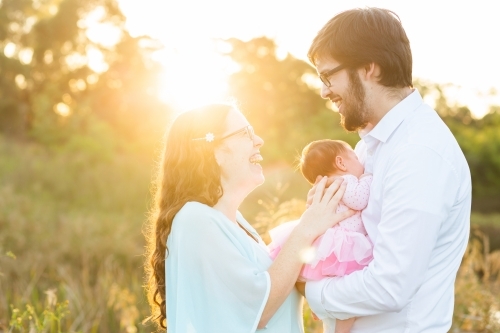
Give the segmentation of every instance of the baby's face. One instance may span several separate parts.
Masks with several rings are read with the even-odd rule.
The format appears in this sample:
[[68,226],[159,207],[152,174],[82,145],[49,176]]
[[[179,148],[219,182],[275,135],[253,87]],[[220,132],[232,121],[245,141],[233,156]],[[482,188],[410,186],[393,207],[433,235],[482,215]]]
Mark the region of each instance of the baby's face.
[[347,173],[351,174],[359,178],[364,172],[364,168],[354,151],[350,147],[346,152],[341,154],[342,157],[347,170]]

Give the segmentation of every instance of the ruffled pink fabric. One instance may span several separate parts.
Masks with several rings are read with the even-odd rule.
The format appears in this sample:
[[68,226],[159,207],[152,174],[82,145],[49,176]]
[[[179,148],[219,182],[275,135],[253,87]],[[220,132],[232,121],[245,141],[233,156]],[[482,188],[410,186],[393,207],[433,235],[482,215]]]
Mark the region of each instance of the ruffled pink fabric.
[[[307,280],[319,280],[327,276],[344,276],[361,269],[369,264],[372,259],[373,245],[367,235],[360,232],[348,230],[337,225],[329,229],[312,244],[315,250],[314,259],[303,267],[300,274],[301,278]],[[281,225],[271,230],[270,234],[272,241],[269,247],[271,256],[274,260],[280,251],[282,246],[292,231],[298,223],[298,221],[292,221]]]

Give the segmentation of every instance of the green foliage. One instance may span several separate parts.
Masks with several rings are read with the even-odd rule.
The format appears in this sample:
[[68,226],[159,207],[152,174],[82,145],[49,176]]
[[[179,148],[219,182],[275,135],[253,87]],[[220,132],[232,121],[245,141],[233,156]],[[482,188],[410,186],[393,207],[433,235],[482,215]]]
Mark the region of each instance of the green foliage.
[[[139,323],[149,312],[143,289],[143,250],[144,242],[141,231],[148,207],[149,183],[153,166],[152,158],[130,153],[110,156],[103,160],[96,155],[79,151],[67,151],[63,154],[38,144],[25,144],[0,141],[0,231],[0,328],[0,332],[8,330],[7,318],[20,318],[22,327],[35,326],[34,316],[26,306],[31,306],[39,318],[39,324],[52,322],[49,332],[58,332],[54,320],[60,317],[60,329],[64,332],[149,332],[153,330]],[[47,313],[47,290],[59,300],[67,301],[67,314],[62,318],[55,307]],[[46,326],[36,332],[47,332]],[[11,306],[19,310],[15,315]],[[19,328],[19,332],[28,331]]]
[[447,86],[441,86],[437,84],[423,83],[418,81],[415,84],[424,96],[432,93],[435,97],[436,110],[453,133],[464,153],[470,167],[473,185],[473,210],[486,212],[499,211],[500,207],[500,106],[492,106],[489,113],[481,119],[473,119],[471,112],[466,106],[454,105],[449,102],[444,90]]
[[27,304],[26,309],[22,312],[17,308],[11,307],[11,311],[12,315],[9,324],[9,332],[24,332],[28,331],[39,332],[62,333],[61,328],[61,322],[68,313],[68,302],[58,303],[55,295],[54,294],[54,290],[50,290],[45,293],[48,295],[47,300],[47,305],[42,313],[37,313],[37,310],[31,305]]
[[[116,0],[4,0],[0,6],[0,43],[11,51],[0,54],[0,131],[12,137],[33,139],[46,145],[57,146],[72,141],[74,136],[80,137],[77,141],[85,141],[82,137],[93,137],[95,126],[103,120],[109,125],[108,134],[117,137],[120,141],[131,140],[138,149],[143,149],[159,139],[168,118],[168,108],[157,98],[159,64],[152,62],[150,54],[159,47],[147,37],[132,38],[124,28],[125,19],[118,7]],[[113,45],[104,45],[87,37],[87,20],[92,16],[98,16],[99,24],[107,24],[120,32],[121,38]],[[90,66],[92,56],[102,55],[104,72],[98,72]]]

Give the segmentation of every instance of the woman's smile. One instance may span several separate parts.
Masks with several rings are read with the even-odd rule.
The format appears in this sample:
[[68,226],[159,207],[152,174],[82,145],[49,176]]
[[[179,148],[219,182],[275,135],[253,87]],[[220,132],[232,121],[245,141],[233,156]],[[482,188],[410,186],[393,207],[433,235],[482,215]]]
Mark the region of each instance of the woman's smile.
[[256,153],[250,157],[249,162],[255,165],[260,165],[259,163],[263,161],[263,157],[261,156],[260,152],[258,152]]

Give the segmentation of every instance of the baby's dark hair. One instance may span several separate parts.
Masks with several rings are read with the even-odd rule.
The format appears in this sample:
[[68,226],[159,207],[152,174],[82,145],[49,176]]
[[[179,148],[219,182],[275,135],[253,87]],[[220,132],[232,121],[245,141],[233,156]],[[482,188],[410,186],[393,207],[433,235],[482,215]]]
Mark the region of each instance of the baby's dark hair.
[[335,158],[342,153],[346,153],[350,147],[348,143],[340,140],[334,140],[326,139],[311,142],[304,148],[298,165],[303,176],[312,184],[314,184],[318,175],[323,176],[327,176],[338,170],[335,164]]

